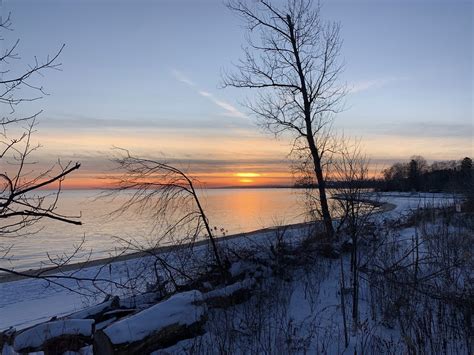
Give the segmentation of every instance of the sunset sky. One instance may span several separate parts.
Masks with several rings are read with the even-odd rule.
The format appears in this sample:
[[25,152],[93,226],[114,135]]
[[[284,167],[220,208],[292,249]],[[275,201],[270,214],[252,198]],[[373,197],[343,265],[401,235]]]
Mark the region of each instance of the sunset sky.
[[[100,186],[103,182],[96,178],[109,169],[113,146],[123,147],[139,155],[167,159],[185,167],[209,186],[235,185],[290,184],[291,176],[287,159],[289,140],[277,139],[259,129],[240,103],[254,92],[220,88],[221,74],[241,57],[245,36],[240,20],[218,0],[97,1],[3,0],[1,11],[3,16],[11,12],[14,31],[4,34],[3,48],[20,37],[19,52],[22,58],[13,68],[31,63],[35,55],[41,58],[58,50],[62,44],[67,44],[61,56],[62,71],[50,71],[38,79],[50,95],[41,100],[23,105],[17,113],[27,114],[44,109],[35,139],[44,147],[35,155],[40,164],[62,160],[81,161],[82,167],[70,180],[69,187]],[[380,169],[398,160],[406,160],[415,153],[431,160],[457,159],[473,155],[473,6],[471,1],[447,0],[400,1],[382,0],[351,1],[327,0],[323,2],[323,18],[341,22],[345,68],[341,79],[349,88],[346,110],[337,116],[335,126],[346,135],[360,137],[374,167]]]

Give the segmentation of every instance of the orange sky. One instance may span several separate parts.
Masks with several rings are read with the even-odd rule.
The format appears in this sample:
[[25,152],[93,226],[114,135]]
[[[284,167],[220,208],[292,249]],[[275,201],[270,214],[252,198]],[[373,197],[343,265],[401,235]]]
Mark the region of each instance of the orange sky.
[[[198,185],[205,187],[227,187],[231,186],[236,187],[240,186],[244,187],[255,186],[287,186],[292,184],[293,180],[291,174],[279,173],[278,172],[262,174],[253,173],[257,176],[247,177],[239,176],[239,173],[225,172],[224,173],[214,174],[204,174],[194,175],[199,181]],[[82,175],[78,172],[75,174],[71,174],[63,183],[63,187],[67,189],[86,189],[103,188],[109,186],[113,183],[113,179],[103,179],[96,176],[90,176]]]
[[[129,149],[134,155],[171,162],[198,179],[204,186],[211,187],[240,186],[258,186],[267,185],[278,186],[294,184],[288,156],[291,147],[287,139],[277,139],[256,129],[235,129],[224,133],[210,130],[201,130],[199,137],[191,130],[161,129],[135,130],[131,133],[121,129],[113,129],[98,131],[79,130],[65,135],[59,130],[51,129],[42,129],[40,125],[34,139],[43,147],[35,154],[39,166],[46,167],[55,162],[59,156],[62,162],[71,161],[79,161],[82,165],[80,169],[69,176],[64,183],[64,188],[99,188],[109,185],[110,181],[105,177],[113,173],[114,164],[109,160],[118,152],[112,146],[119,146]],[[434,156],[439,160],[461,159],[465,155],[469,155],[469,141],[463,142],[458,136],[453,138],[385,136],[368,136],[362,140],[362,147],[371,160],[371,171],[372,175],[391,165],[395,161],[406,161],[414,153],[425,156],[429,161]]]

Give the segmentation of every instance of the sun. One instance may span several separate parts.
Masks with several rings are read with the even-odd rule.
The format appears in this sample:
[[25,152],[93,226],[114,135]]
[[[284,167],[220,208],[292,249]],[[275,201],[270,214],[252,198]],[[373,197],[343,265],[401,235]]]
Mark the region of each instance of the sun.
[[242,172],[238,173],[235,173],[234,176],[240,178],[238,181],[241,183],[246,184],[253,183],[255,182],[254,178],[258,178],[261,177],[261,174],[252,172]]
[[234,176],[242,178],[252,178],[259,177],[262,175],[258,173],[247,172],[245,173],[238,173],[234,174]]

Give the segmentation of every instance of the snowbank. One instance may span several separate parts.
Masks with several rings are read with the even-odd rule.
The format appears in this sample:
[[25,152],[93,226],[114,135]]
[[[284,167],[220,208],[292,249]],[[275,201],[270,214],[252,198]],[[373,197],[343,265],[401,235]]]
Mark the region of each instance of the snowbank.
[[18,352],[33,351],[39,348],[49,341],[59,337],[73,335],[78,335],[91,338],[93,331],[94,320],[88,319],[77,319],[69,320],[63,320],[53,321],[41,324],[28,329],[17,335],[16,335],[13,346],[14,350]]

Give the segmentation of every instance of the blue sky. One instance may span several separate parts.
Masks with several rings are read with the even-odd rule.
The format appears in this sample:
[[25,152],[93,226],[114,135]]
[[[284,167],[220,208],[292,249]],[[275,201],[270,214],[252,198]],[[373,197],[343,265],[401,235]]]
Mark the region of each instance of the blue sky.
[[[222,70],[230,70],[242,53],[241,48],[245,41],[243,29],[239,19],[218,0],[132,1],[63,1],[3,0],[2,16],[11,11],[14,31],[7,34],[3,46],[17,38],[21,39],[19,50],[23,59],[13,66],[26,65],[35,55],[41,58],[56,51],[64,42],[66,46],[61,56],[62,71],[49,72],[38,79],[51,95],[21,108],[26,112],[44,109],[37,138],[44,145],[43,156],[49,158],[59,154],[87,161],[91,172],[98,167],[93,161],[103,159],[111,145],[123,146],[137,152],[152,155],[160,153],[178,159],[218,161],[240,161],[257,164],[285,161],[288,142],[275,139],[259,130],[240,104],[251,92],[220,88]],[[350,88],[345,111],[336,117],[336,127],[347,134],[360,137],[373,161],[389,161],[408,158],[411,154],[421,154],[430,159],[456,159],[472,154],[473,94],[473,6],[471,1],[393,1],[389,0],[347,1],[328,0],[323,3],[323,17],[341,22],[345,68],[340,80]]]

